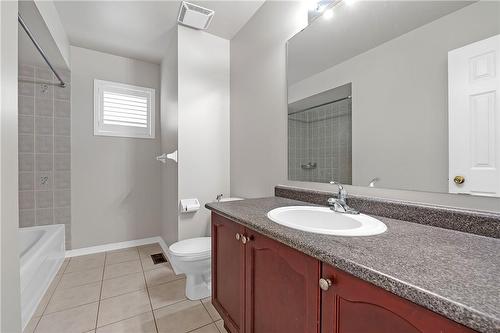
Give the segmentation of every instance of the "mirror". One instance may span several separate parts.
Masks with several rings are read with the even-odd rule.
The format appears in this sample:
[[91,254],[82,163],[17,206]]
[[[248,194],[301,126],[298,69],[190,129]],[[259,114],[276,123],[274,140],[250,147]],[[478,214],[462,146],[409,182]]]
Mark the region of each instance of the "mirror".
[[288,116],[288,179],[296,181],[323,182],[335,180],[345,184],[386,188],[490,196],[500,196],[500,77],[500,1],[336,1],[307,27],[289,40],[287,46]]

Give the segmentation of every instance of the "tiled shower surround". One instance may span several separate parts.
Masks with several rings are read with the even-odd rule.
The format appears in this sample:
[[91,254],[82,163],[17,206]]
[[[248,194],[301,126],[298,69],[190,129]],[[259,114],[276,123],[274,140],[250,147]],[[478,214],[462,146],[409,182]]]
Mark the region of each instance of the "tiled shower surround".
[[56,82],[49,68],[45,67],[22,64],[19,69],[19,165],[19,227],[26,227],[55,224],[65,224],[66,232],[66,247],[71,249],[71,180],[71,130],[70,81],[70,72],[63,70],[58,70],[67,84],[65,88],[42,82]]
[[[352,180],[352,123],[351,102],[350,98],[344,100],[302,111],[288,116],[288,160],[289,180],[324,182],[335,180],[345,184],[351,184]],[[308,169],[304,167],[309,163],[316,163],[316,167]]]

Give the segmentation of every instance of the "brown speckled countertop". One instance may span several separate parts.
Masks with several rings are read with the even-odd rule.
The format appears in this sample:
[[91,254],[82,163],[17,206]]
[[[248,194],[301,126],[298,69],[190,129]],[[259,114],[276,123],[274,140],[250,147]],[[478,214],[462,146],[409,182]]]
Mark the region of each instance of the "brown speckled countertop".
[[387,231],[380,235],[364,237],[344,237],[316,234],[292,229],[273,222],[266,217],[267,212],[278,207],[296,205],[312,205],[307,203],[278,197],[206,204],[206,207],[243,225],[345,271],[462,324],[481,332],[500,332],[500,240],[492,238],[382,217],[376,217],[387,225]]

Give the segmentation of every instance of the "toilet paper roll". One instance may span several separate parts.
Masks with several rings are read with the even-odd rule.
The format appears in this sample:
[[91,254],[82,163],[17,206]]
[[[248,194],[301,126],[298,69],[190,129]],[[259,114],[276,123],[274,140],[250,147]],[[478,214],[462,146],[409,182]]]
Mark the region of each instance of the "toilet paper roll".
[[194,212],[198,210],[199,210],[200,206],[198,199],[181,199],[181,212],[184,213]]

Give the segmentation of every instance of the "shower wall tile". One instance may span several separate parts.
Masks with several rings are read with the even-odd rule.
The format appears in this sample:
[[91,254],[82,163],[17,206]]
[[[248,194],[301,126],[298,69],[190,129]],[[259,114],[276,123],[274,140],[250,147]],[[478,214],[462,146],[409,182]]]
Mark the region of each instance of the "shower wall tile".
[[54,169],[57,171],[70,171],[71,167],[71,156],[68,154],[55,154],[54,157]]
[[71,141],[70,137],[66,136],[56,136],[54,140],[54,152],[57,153],[65,153],[69,154],[71,151]]
[[34,84],[29,82],[20,81],[18,84],[18,94],[22,96],[33,96],[35,95],[34,90]]
[[35,98],[34,101],[35,111],[35,115],[38,116],[49,117],[53,117],[54,113],[54,103],[52,99],[39,98]]
[[61,171],[57,171],[55,172],[54,183],[54,188],[57,189],[70,189],[71,185],[71,177],[70,172]]
[[34,117],[32,116],[19,116],[18,121],[18,133],[21,134],[33,134],[34,128]]
[[34,151],[34,136],[32,135],[19,135],[18,140],[18,145],[19,153],[33,153]]
[[35,207],[34,191],[20,191],[19,194],[19,209],[34,209]]
[[54,211],[55,223],[58,224],[70,224],[71,216],[71,210],[69,207],[65,207],[63,208],[55,208]]
[[19,175],[19,182],[18,186],[20,191],[34,190],[34,173],[32,172],[20,172]]
[[41,67],[37,67],[36,70],[36,79],[38,80],[52,82],[54,77],[51,70],[48,68]]
[[[70,85],[68,84],[66,88],[62,89],[56,89],[54,92],[54,98],[60,100],[64,100],[69,101],[70,99],[70,91],[71,93]],[[69,83],[69,82],[68,80],[65,81]]]
[[36,217],[36,225],[49,225],[54,224],[54,213],[53,209],[49,208],[45,209],[37,209],[35,213]]
[[55,191],[54,192],[54,206],[55,208],[66,207],[70,207],[71,203],[71,192],[68,190],[57,190]]
[[[22,64],[19,67],[19,94],[18,98],[19,118],[19,227],[26,227],[59,223],[65,224],[66,230],[66,248],[71,249],[71,136],[71,118],[70,87],[62,88],[52,83],[56,80],[49,68]],[[66,70],[59,70],[63,79],[70,85],[70,72]],[[32,83],[35,81],[43,83]]]
[[68,118],[70,117],[70,113],[71,109],[70,106],[70,102],[65,100],[55,100],[54,103],[54,115],[55,117]]
[[66,136],[70,136],[71,132],[71,126],[70,119],[68,118],[55,118],[55,135]]
[[35,102],[33,97],[23,96],[19,96],[18,101],[18,111],[20,115],[29,115],[33,116],[34,114],[34,108]]
[[30,153],[19,153],[18,158],[19,172],[28,172],[33,171],[35,170],[34,165],[34,154]]
[[37,153],[41,153],[52,154],[53,152],[53,143],[54,137],[52,136],[45,136],[37,135],[35,138],[35,152]]
[[21,64],[18,68],[18,73],[19,77],[24,78],[28,78],[33,79],[35,74],[35,71],[34,66]]
[[35,197],[36,207],[37,208],[52,208],[53,206],[53,191],[36,191]]
[[31,209],[27,210],[20,210],[19,217],[19,227],[30,227],[35,226],[36,223],[35,218],[35,210]]
[[53,162],[54,156],[51,154],[37,154],[36,153],[35,158],[36,171],[42,171],[51,172],[53,169]]
[[53,133],[53,127],[54,119],[51,117],[35,117],[35,134],[38,135],[52,135]]

